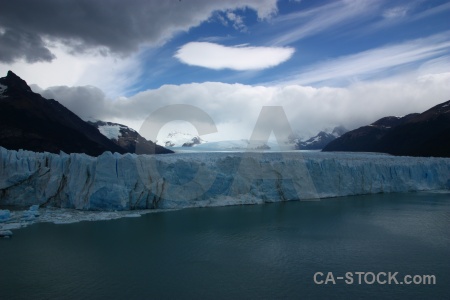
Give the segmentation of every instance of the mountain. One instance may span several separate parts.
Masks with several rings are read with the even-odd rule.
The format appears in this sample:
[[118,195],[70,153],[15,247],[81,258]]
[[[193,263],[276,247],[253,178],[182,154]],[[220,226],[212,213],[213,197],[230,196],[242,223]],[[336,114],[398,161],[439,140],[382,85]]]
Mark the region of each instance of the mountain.
[[255,141],[251,142],[248,140],[243,139],[241,140],[229,140],[205,143],[196,147],[196,151],[243,151],[250,150],[261,151],[268,150],[272,149],[270,145],[274,146],[274,143],[269,143],[265,141]]
[[245,139],[237,140],[225,140],[212,142],[204,141],[201,137],[187,133],[173,131],[168,134],[166,138],[157,141],[157,145],[163,145],[166,147],[171,147],[178,148],[177,151],[212,151],[245,151],[249,150],[254,151],[275,151],[294,150],[294,142],[290,143],[294,138],[293,136],[288,143],[281,145],[275,142],[263,141],[250,141]]
[[[418,114],[411,114],[403,117],[397,117],[391,116],[382,118],[371,124],[346,133],[339,138],[328,144],[324,149],[324,151],[349,151],[372,152],[377,146],[380,140],[390,129],[407,121]],[[340,149],[352,149],[350,150],[338,150]]]
[[317,135],[305,141],[298,141],[296,145],[296,149],[299,150],[320,150],[322,149],[328,144],[348,131],[347,129],[346,129],[342,126],[337,126],[339,127],[335,127],[331,133],[328,133],[324,131],[319,132]]
[[48,100],[31,90],[27,83],[11,71],[8,71],[7,76],[0,79],[0,146],[14,150],[23,149],[38,152],[46,152],[58,153],[62,151],[69,153],[85,153],[96,157],[105,151],[123,153],[127,151],[120,147],[101,134],[98,130],[84,121],[58,102],[52,99]]
[[136,131],[128,126],[116,123],[99,121],[91,122],[93,121],[88,121],[88,123],[98,129],[101,134],[102,134],[119,146],[127,151],[127,152],[139,154],[157,154],[174,153],[172,151],[154,143],[151,141],[147,140],[143,137]]
[[106,151],[122,153],[135,152],[148,154],[153,153],[171,153],[173,152],[146,140],[135,131],[123,125],[112,123],[106,123],[100,128],[107,128],[104,126],[118,127],[118,138],[113,140],[101,133],[96,127],[84,121],[68,109],[55,100],[43,98],[40,94],[32,92],[27,83],[11,71],[8,71],[7,76],[0,79],[0,146],[13,150],[23,149],[38,152],[45,152],[58,153],[62,151],[66,153],[84,153],[95,157]]
[[206,142],[198,136],[192,135],[192,134],[175,131],[173,131],[168,134],[166,138],[157,141],[156,143],[161,146],[170,147],[191,147],[202,144]]
[[395,155],[450,157],[450,100],[433,107],[425,112],[412,114],[402,117],[385,117],[371,124],[346,133],[326,146],[322,151],[352,151],[375,152],[383,152]]

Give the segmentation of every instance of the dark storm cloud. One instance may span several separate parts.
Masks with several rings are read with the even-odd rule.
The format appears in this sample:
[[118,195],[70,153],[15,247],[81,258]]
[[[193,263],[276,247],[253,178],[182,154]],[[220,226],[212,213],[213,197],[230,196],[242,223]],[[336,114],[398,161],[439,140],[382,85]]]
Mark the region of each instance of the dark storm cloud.
[[0,36],[0,61],[10,63],[19,58],[23,57],[27,62],[32,63],[40,61],[50,61],[56,57],[46,48],[46,47],[42,39],[39,35],[7,29]]
[[256,9],[261,17],[265,17],[276,9],[276,0],[237,0],[223,1],[201,0],[190,1],[168,0],[162,1],[134,0],[130,1],[116,0],[67,0],[63,1],[55,0],[18,0],[10,1],[6,0],[1,2],[0,17],[0,62],[11,62],[19,58],[25,58],[28,62],[45,61],[51,61],[54,57],[44,41],[63,41],[74,53],[98,47],[104,53],[109,53],[125,55],[137,50],[140,45],[144,43],[153,44],[163,42],[171,37],[177,31],[187,30],[191,27],[199,24],[210,16],[213,11],[247,6]]
[[40,93],[44,98],[51,99],[55,99],[77,115],[83,118],[101,118],[108,110],[105,99],[105,94],[98,88],[91,86],[80,86],[76,87],[58,86],[48,88],[44,90],[35,85],[32,86],[33,91]]

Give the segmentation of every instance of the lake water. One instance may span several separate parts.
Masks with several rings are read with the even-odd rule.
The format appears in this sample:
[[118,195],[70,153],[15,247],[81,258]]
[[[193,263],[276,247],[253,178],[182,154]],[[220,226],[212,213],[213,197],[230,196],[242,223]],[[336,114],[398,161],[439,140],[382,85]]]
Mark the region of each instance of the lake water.
[[[250,299],[370,298],[425,299],[450,299],[450,193],[413,193],[409,194],[387,194],[347,197],[307,202],[290,202],[261,205],[192,209],[149,214],[136,218],[59,225],[40,223],[15,231],[13,238],[0,240],[0,299]],[[348,285],[342,280],[316,285],[313,279],[315,272],[333,272],[334,276],[345,276],[345,272],[399,272],[396,277],[399,282],[406,275],[436,275],[436,285],[358,284],[358,276],[354,274],[354,284]]]

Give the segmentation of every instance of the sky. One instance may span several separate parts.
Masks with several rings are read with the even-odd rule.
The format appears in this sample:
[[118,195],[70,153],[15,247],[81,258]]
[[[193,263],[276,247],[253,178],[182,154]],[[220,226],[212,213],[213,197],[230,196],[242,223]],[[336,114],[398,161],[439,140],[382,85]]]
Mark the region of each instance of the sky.
[[[450,98],[450,2],[429,0],[336,0],[330,1],[314,0],[168,0],[164,1],[148,0],[67,0],[63,1],[43,0],[0,0],[0,77],[12,70],[44,97],[56,99],[84,119],[97,119],[122,123],[139,131],[145,119],[158,109],[175,104],[186,104],[199,108],[212,118],[218,131],[201,137],[209,141],[249,139],[263,106],[282,106],[292,129],[303,139],[339,125],[352,129],[371,123],[384,116],[400,116],[414,112],[421,112]],[[196,128],[188,122],[174,120],[162,128],[159,138],[173,130],[196,133]]]

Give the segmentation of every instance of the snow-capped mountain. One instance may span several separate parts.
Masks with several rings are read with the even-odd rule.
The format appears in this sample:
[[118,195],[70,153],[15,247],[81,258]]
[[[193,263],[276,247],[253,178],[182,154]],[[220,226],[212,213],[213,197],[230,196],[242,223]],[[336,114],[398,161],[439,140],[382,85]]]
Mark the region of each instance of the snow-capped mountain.
[[251,142],[247,140],[244,139],[240,140],[233,140],[223,141],[211,142],[205,143],[196,147],[196,151],[234,151],[255,150],[270,150],[274,146],[269,143],[262,141],[258,141],[250,143]]
[[205,152],[229,152],[262,151],[276,152],[279,151],[287,151],[294,150],[294,146],[291,144],[279,144],[275,141],[251,141],[244,139],[239,140],[227,140],[210,142],[206,142],[195,146],[194,149],[188,148],[180,148],[179,150],[193,151],[198,152],[204,151]]
[[338,126],[333,129],[331,133],[324,131],[319,132],[318,134],[305,141],[299,141],[295,147],[299,150],[320,150],[322,149],[328,144],[348,131],[347,129],[346,129],[342,126]]
[[167,136],[167,137],[160,140],[156,141],[157,144],[164,147],[191,147],[202,144],[206,142],[201,137],[186,133],[175,131],[171,131]]
[[295,144],[298,140],[298,136],[293,136],[285,145],[279,145],[275,142],[265,141],[250,141],[246,139],[234,140],[228,140],[209,142],[202,139],[201,137],[187,133],[173,131],[168,134],[166,138],[156,141],[157,144],[165,147],[178,148],[177,150],[186,150],[191,151],[190,148],[195,147],[191,150],[199,151],[244,151],[248,150],[263,151],[265,150],[276,151],[295,150]]
[[98,120],[96,121],[89,121],[87,122],[97,128],[100,132],[102,134],[119,146],[125,149],[128,153],[145,154],[153,154],[174,153],[172,151],[143,138],[137,131],[125,125],[111,122],[106,122]]

